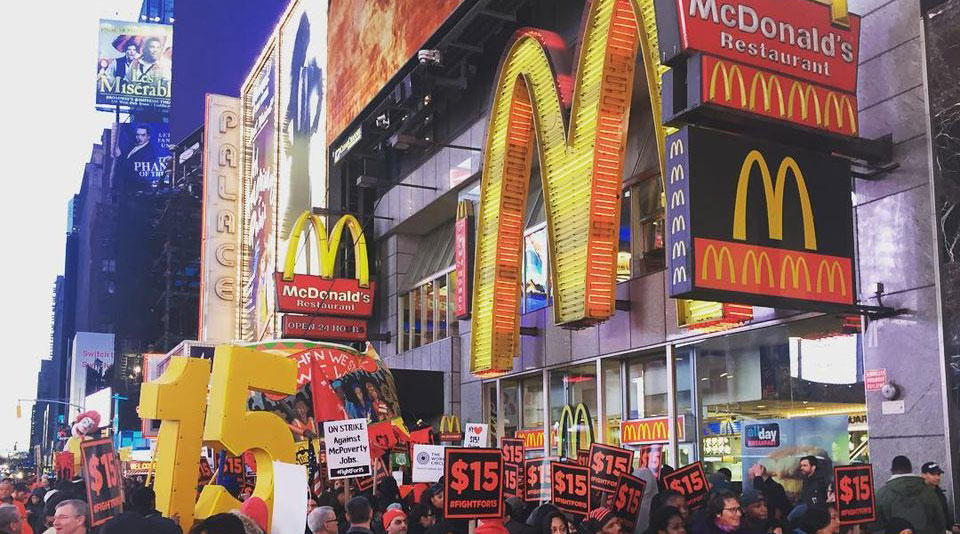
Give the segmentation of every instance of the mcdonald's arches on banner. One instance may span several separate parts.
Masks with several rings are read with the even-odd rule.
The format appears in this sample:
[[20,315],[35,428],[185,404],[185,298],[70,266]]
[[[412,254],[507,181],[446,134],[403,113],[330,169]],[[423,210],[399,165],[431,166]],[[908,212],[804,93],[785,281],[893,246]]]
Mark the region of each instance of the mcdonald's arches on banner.
[[666,178],[669,295],[673,298],[721,301],[761,306],[826,311],[847,309],[855,303],[857,296],[853,271],[853,228],[849,164],[838,158],[743,136],[689,125],[668,138],[668,170]]
[[589,449],[594,440],[594,429],[589,411],[585,404],[581,403],[574,408],[571,404],[564,406],[558,424],[559,429],[558,440],[558,451],[561,458],[568,458],[576,460],[578,451],[582,449]]
[[737,62],[774,71],[850,93],[856,93],[860,32],[860,16],[847,12],[847,0],[656,0],[656,13],[661,60],[673,66],[681,56],[699,51]]
[[[669,441],[668,417],[655,417],[635,420],[629,420],[621,421],[620,430],[620,439],[622,444],[648,444],[665,443]],[[685,421],[684,414],[676,417],[677,425],[676,429],[677,441],[684,441],[685,437],[684,431]]]
[[446,414],[441,417],[439,428],[439,442],[462,442],[464,438],[459,418],[455,415]]

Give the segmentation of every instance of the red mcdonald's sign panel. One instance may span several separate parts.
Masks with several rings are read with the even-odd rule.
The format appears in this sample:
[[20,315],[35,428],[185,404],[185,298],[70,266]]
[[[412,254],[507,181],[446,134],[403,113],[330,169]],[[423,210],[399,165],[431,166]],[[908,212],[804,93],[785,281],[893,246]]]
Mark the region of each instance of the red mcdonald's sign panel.
[[286,281],[282,272],[276,272],[275,276],[277,295],[278,310],[284,312],[359,317],[371,317],[373,309],[375,282],[370,282],[369,287],[361,287],[358,278],[326,278],[314,275],[294,274],[291,281]]
[[[664,443],[669,441],[668,417],[656,417],[636,420],[629,420],[621,421],[620,438],[622,444],[643,444]],[[677,440],[682,442],[685,438],[684,433],[684,428],[685,420],[683,415],[678,415],[676,420],[677,422]]]
[[466,319],[470,317],[472,272],[474,249],[474,220],[472,206],[472,202],[468,200],[461,200],[457,208],[457,218],[455,224],[455,266],[456,274],[455,297],[455,314],[458,319]]

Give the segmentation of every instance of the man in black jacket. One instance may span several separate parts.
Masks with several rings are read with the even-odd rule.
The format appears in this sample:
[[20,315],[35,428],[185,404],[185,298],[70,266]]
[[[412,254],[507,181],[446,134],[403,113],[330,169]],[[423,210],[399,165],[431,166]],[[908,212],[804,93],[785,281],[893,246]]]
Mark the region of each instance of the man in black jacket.
[[371,525],[373,514],[372,508],[369,502],[365,497],[359,496],[350,499],[346,504],[346,515],[350,525],[346,533],[367,534],[372,534]]
[[947,501],[945,493],[940,487],[943,471],[937,462],[925,462],[921,468],[921,475],[927,485],[932,486],[937,496],[943,510],[947,527],[955,533],[960,532],[960,526],[956,523]]
[[819,459],[815,456],[804,456],[800,461],[800,472],[804,479],[798,504],[805,504],[808,506],[824,506],[827,501],[828,488],[826,479],[819,473]]

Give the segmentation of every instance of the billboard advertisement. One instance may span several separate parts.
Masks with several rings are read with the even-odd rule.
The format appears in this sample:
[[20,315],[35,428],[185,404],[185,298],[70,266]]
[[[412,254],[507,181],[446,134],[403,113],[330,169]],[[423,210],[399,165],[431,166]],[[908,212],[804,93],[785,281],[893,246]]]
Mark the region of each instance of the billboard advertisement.
[[666,225],[668,231],[669,297],[795,309],[828,310],[854,305],[857,295],[853,273],[853,228],[849,164],[840,158],[747,137],[688,125],[667,138]]
[[156,190],[164,181],[171,161],[169,125],[165,123],[132,122],[115,125],[114,145],[113,149],[116,160],[116,176],[127,184],[126,187],[136,190]]
[[[84,405],[86,397],[107,387],[114,366],[115,356],[114,333],[77,332],[74,338],[71,362],[70,402],[79,406]],[[79,412],[77,407],[70,407],[71,421]]]
[[170,107],[171,89],[171,62],[173,50],[173,25],[168,25],[109,20],[100,20],[97,72],[97,104],[128,107],[134,110],[166,110]]
[[405,62],[413,56],[461,2],[461,0],[436,0],[429,2],[417,0],[396,0],[389,2],[371,2],[367,0],[342,0],[330,13],[328,39],[330,79],[336,81],[327,87],[330,93],[327,128],[327,138],[334,141]]
[[275,48],[269,48],[244,87],[242,97],[243,111],[249,130],[245,132],[244,142],[252,156],[244,182],[245,192],[243,235],[245,248],[250,247],[243,268],[243,308],[241,312],[241,340],[258,341],[274,337],[274,299],[273,274],[276,270],[277,204],[277,156],[276,67]]
[[330,343],[286,340],[282,342],[256,344],[250,347],[269,353],[286,356],[298,362],[298,390],[295,395],[279,396],[253,392],[248,402],[248,409],[273,412],[286,421],[297,442],[318,436],[319,422],[363,418],[372,423],[391,420],[400,416],[400,409],[392,374],[369,343],[363,353],[346,346]]
[[743,480],[750,480],[755,465],[762,464],[770,475],[783,485],[788,497],[795,501],[801,492],[803,478],[799,470],[799,461],[803,456],[812,455],[817,457],[819,462],[817,472],[829,478],[835,465],[849,464],[849,452],[848,415],[837,415],[814,417],[798,417],[786,419],[762,420],[745,423],[742,447]]
[[326,92],[325,88],[327,65],[327,0],[309,1],[300,0],[293,4],[283,20],[279,30],[279,84],[278,99],[280,103],[279,217],[280,249],[284,250],[293,225],[301,213],[314,207],[326,207],[327,182],[326,177]]
[[199,340],[225,342],[233,339],[236,333],[237,279],[237,263],[239,256],[237,242],[237,222],[239,218],[239,203],[242,135],[240,99],[214,94],[207,94],[206,101],[203,153],[203,193],[200,308],[199,315]]

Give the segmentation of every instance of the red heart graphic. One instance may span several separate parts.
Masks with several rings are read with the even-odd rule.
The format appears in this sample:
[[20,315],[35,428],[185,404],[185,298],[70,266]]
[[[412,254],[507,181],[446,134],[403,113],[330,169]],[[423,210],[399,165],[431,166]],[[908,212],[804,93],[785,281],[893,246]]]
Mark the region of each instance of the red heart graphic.
[[479,435],[481,434],[483,430],[482,427],[476,426],[472,428],[474,429],[475,434]]

